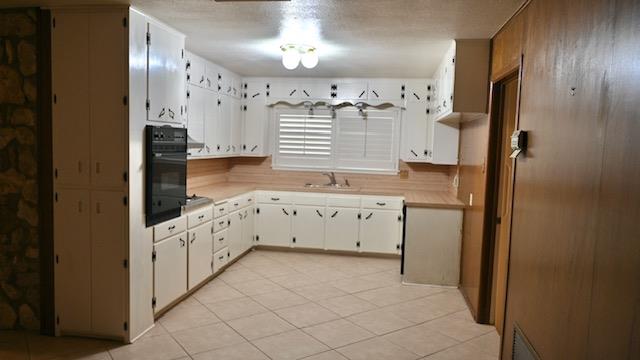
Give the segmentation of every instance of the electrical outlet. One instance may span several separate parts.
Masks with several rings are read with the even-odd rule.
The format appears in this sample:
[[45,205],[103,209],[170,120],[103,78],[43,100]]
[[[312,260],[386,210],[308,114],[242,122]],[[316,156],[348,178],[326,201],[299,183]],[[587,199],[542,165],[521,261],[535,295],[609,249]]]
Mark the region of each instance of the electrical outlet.
[[473,193],[470,193],[469,196],[469,206],[473,206]]
[[408,170],[400,170],[399,175],[401,180],[402,179],[407,179],[409,178],[409,174]]

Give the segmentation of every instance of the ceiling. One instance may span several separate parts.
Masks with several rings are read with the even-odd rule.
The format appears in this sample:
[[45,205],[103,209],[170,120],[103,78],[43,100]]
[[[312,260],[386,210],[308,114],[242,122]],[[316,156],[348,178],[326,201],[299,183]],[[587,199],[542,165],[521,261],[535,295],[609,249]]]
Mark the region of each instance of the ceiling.
[[[250,76],[358,77],[430,77],[444,54],[451,39],[476,38],[490,38],[515,12],[525,0],[316,0],[215,2],[211,0],[89,0],[85,1],[71,0],[3,0],[2,6],[17,6],[36,5],[49,6],[86,4],[127,3],[165,22],[187,35],[187,49],[213,61],[241,75]],[[297,70],[289,71],[282,66],[279,46],[286,43],[303,43],[317,47],[321,62],[315,69],[309,70],[300,66]]]

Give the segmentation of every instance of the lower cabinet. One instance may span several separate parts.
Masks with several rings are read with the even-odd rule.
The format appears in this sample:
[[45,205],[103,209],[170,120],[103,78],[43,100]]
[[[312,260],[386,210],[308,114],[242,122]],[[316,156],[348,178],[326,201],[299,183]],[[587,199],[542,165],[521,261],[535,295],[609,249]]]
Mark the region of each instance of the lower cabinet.
[[360,246],[359,236],[360,228],[360,221],[359,219],[360,209],[353,208],[326,207],[326,224],[325,249],[331,250],[352,251],[360,251]]
[[292,237],[292,246],[296,248],[315,248],[320,249],[324,248],[325,232],[325,225],[324,221],[325,211],[325,206],[296,206],[293,212]]
[[214,273],[217,272],[225,266],[228,262],[228,248],[223,248],[225,249],[220,250],[215,253],[214,252],[213,261],[213,267]]
[[212,254],[213,252],[213,224],[209,222],[189,230],[187,238],[188,238],[188,290],[192,289],[198,285],[207,278],[213,274]]
[[360,231],[360,251],[364,252],[381,253],[399,253],[402,239],[401,235],[402,229],[402,212],[397,210],[363,209],[361,214]]
[[274,246],[289,247],[291,238],[291,205],[277,204],[261,204],[259,207],[259,213],[257,219],[258,232],[257,233],[257,245]]
[[232,261],[244,252],[244,248],[242,235],[243,225],[243,216],[244,212],[242,210],[238,210],[233,212],[229,214],[229,225],[227,230],[228,242],[229,257],[229,261]]
[[255,225],[254,223],[255,219],[254,214],[255,214],[255,210],[253,206],[243,209],[242,237],[243,251],[250,249],[254,244]]
[[154,285],[155,311],[157,312],[162,309],[181,296],[187,291],[187,233],[184,232],[159,242],[154,245]]

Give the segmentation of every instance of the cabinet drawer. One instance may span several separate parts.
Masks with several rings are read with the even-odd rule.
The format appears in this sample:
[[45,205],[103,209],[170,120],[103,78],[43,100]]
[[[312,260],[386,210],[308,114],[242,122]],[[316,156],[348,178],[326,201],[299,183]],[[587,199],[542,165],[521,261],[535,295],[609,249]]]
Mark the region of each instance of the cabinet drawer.
[[401,210],[403,207],[403,199],[398,197],[362,197],[362,207],[369,209],[380,209]]
[[339,207],[358,208],[360,207],[361,199],[359,196],[348,196],[344,195],[342,196],[331,196],[327,197],[327,206],[332,207]]
[[292,201],[293,196],[291,193],[281,192],[260,192],[258,195],[258,203],[264,203],[279,204],[277,203],[290,204]]
[[212,220],[213,216],[213,211],[212,207],[208,206],[208,207],[195,211],[187,215],[187,224],[189,229],[193,228],[200,225]]
[[228,260],[228,248],[226,247],[215,253],[213,258],[214,268],[214,273],[217,272],[227,264]]
[[327,196],[323,194],[296,194],[293,200],[296,205],[300,205],[321,206],[325,206]]
[[184,231],[187,229],[187,216],[181,216],[181,217],[167,221],[163,223],[154,226],[153,230],[154,236],[154,242],[157,242],[166,238]]
[[228,231],[225,229],[214,234],[213,241],[213,251],[216,252],[228,246]]
[[242,197],[239,196],[228,200],[227,203],[227,208],[228,206],[227,212],[228,214],[234,211],[241,209],[244,205]]
[[217,232],[226,228],[227,228],[229,223],[228,216],[225,215],[225,216],[215,219],[214,222],[213,227],[214,225],[214,232]]
[[255,202],[255,197],[254,193],[247,193],[249,194],[244,194],[241,199],[242,203],[243,203],[243,207],[250,206],[254,204]]
[[227,214],[227,203],[225,202],[221,202],[223,203],[219,203],[215,204],[214,209],[214,218],[218,218]]

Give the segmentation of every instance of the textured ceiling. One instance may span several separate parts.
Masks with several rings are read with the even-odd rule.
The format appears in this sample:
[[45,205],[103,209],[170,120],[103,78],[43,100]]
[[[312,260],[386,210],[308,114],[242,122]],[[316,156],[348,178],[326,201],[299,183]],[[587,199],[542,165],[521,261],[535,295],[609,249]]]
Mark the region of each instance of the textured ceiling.
[[[47,6],[105,3],[131,3],[134,7],[167,23],[187,35],[187,49],[242,75],[257,76],[356,77],[430,77],[447,48],[447,40],[458,38],[489,38],[501,27],[525,0],[301,0],[266,2],[249,1],[229,2],[215,2],[211,0],[153,0],[109,1],[89,0],[85,1],[59,0],[44,1],[28,0],[2,0],[2,6],[43,5]],[[286,42],[306,43],[317,47],[321,62],[313,71],[301,68],[294,71],[286,71],[280,63],[279,46]]]

